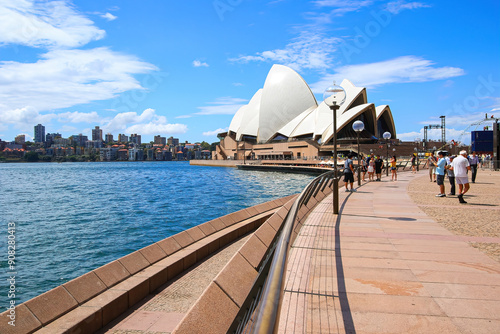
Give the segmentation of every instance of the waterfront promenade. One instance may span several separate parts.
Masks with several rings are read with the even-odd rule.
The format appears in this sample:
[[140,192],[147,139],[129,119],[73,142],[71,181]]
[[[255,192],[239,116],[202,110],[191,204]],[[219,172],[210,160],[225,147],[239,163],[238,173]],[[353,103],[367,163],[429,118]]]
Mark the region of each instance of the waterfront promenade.
[[[425,191],[437,207],[440,203],[434,196],[437,191],[436,183],[429,183],[426,169],[418,174],[400,173],[398,181],[371,182],[363,185],[354,193],[344,193],[341,187],[340,212],[338,216],[332,214],[332,197],[328,196],[311,212],[291,250],[279,329],[281,333],[500,333],[500,263],[469,245],[468,242],[500,243],[500,238],[455,235],[424,213],[408,195],[408,184],[415,179],[426,184]],[[468,208],[475,211],[498,209],[497,205],[482,208],[478,190],[482,185],[472,185]],[[463,209],[456,198],[448,198],[441,211],[442,215]]]

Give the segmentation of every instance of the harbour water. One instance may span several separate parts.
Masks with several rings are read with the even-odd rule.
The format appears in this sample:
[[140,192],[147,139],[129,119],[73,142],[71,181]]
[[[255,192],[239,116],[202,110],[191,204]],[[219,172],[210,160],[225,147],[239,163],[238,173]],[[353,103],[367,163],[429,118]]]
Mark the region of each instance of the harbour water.
[[112,162],[108,163],[48,163],[26,164],[0,164],[0,236],[2,240],[0,254],[0,278],[3,288],[0,294],[0,307],[4,310],[8,305],[9,275],[7,240],[9,233],[7,227],[15,225],[15,300],[17,305],[89,271],[143,247],[194,226],[226,214],[267,201],[299,192],[313,177],[309,175],[251,171],[243,171],[231,168],[192,166],[183,162]]

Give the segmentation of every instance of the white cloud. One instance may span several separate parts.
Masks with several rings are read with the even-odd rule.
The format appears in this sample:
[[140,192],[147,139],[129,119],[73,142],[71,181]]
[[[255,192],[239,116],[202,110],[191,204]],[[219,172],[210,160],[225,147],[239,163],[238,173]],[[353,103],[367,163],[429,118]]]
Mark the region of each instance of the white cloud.
[[114,15],[108,12],[106,13],[101,15],[102,18],[104,18],[109,21],[113,21],[113,20],[117,19],[117,16]]
[[128,133],[149,134],[168,133],[175,134],[184,133],[188,130],[186,125],[177,123],[173,124],[169,124],[165,116],[157,115],[154,109],[148,108],[141,113],[131,112],[120,113],[114,116],[114,118],[103,122],[103,130],[106,132],[123,132]]
[[153,135],[154,134],[181,134],[187,132],[187,126],[183,124],[175,123],[177,124],[156,124],[151,122],[146,124],[137,124],[129,127],[124,131],[127,133],[136,133],[144,135],[145,134]]
[[237,110],[243,106],[248,100],[239,98],[226,97],[217,98],[215,102],[209,102],[210,106],[205,106],[199,107],[197,108],[201,111],[194,114],[196,115],[231,115],[235,114]]
[[84,113],[76,111],[74,112],[69,112],[61,113],[57,114],[58,120],[59,122],[66,123],[96,123],[100,121],[101,119],[99,115],[95,111],[88,113]]
[[2,117],[2,121],[13,124],[20,123],[28,111],[32,113],[40,111],[64,108],[97,100],[104,100],[112,98],[125,91],[135,89],[143,89],[141,85],[132,75],[157,70],[154,65],[140,61],[136,57],[111,51],[105,47],[87,50],[53,50],[43,55],[36,63],[0,62],[0,113],[10,115],[6,118]]
[[327,75],[318,82],[311,85],[311,88],[314,93],[322,93],[325,87],[329,86],[333,80],[340,82],[345,78],[350,79],[355,85],[370,88],[386,84],[395,83],[422,82],[446,79],[453,77],[464,75],[465,71],[463,69],[454,67],[434,67],[435,63],[431,61],[415,56],[404,56],[380,62],[345,66],[339,68],[335,74]]
[[3,125],[13,125],[14,127],[23,131],[28,131],[33,128],[33,124],[41,123],[42,124],[50,122],[56,115],[52,113],[46,114],[41,114],[36,108],[29,106],[10,110],[0,109],[0,119]]
[[203,136],[215,136],[220,133],[227,132],[228,130],[227,126],[226,128],[219,128],[215,130],[211,131],[203,132]]
[[431,6],[421,2],[407,2],[403,0],[398,0],[400,1],[389,2],[386,6],[386,10],[394,14],[397,14],[404,10],[409,10],[421,8],[426,8],[431,7]]
[[0,44],[16,44],[25,45],[33,47],[79,47],[91,41],[101,39],[105,36],[105,32],[97,28],[92,21],[77,12],[75,8],[67,1],[45,1],[23,0],[2,0],[0,4]]
[[374,2],[370,0],[355,0],[351,1],[347,0],[317,0],[312,3],[319,7],[335,7],[330,13],[330,15],[341,16],[349,12],[357,11],[362,8],[370,5]]
[[238,87],[245,86],[241,83],[237,82],[232,84],[234,85],[232,86]]
[[202,62],[199,60],[194,60],[192,64],[193,64],[194,67],[209,67],[208,63],[204,62]]
[[193,115],[179,115],[181,116],[177,116],[174,118],[179,119],[185,119],[193,117]]
[[269,62],[282,64],[290,67],[298,71],[305,69],[314,69],[318,70],[330,68],[332,61],[331,55],[336,49],[336,44],[340,43],[340,39],[332,37],[327,37],[326,34],[314,28],[313,31],[309,30],[301,31],[299,35],[295,38],[283,49],[278,49],[260,52],[253,55],[240,56],[229,60],[233,62],[245,63],[257,61],[258,62]]

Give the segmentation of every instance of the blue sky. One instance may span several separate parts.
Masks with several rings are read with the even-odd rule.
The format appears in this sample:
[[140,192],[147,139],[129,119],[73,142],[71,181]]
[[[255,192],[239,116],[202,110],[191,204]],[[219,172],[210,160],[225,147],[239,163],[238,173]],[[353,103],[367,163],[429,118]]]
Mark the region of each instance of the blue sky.
[[[143,134],[143,142],[152,140],[154,135],[172,136],[189,141],[217,141],[216,133],[226,130],[234,114],[262,86],[273,63],[290,66],[302,76],[319,99],[332,80],[350,79],[357,86],[367,87],[368,100],[378,105],[389,104],[393,113],[399,138],[409,140],[423,137],[423,125],[439,123],[439,116],[447,115],[448,138],[468,142],[467,136],[460,136],[468,125],[483,118],[484,113],[500,115],[500,5],[496,0],[481,1],[473,4],[469,1],[432,1],[320,0],[304,1],[282,0],[135,1],[99,0],[58,1],[4,0],[0,2],[0,139],[12,141],[17,134],[26,134],[32,140],[34,124],[43,123],[47,132],[59,132],[65,137],[80,133],[91,136],[90,129],[97,125],[114,135],[136,133]],[[440,138],[440,132],[430,132],[430,138]]]

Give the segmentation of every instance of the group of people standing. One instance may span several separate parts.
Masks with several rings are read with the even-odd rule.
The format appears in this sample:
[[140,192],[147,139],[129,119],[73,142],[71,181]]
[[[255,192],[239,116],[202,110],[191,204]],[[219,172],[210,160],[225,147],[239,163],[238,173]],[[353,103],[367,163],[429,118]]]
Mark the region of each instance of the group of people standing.
[[[384,162],[380,155],[375,156],[373,153],[365,159],[362,155],[361,158],[361,167],[362,181],[366,181],[366,174],[368,174],[368,181],[381,181],[381,176]],[[357,191],[353,188],[354,178],[354,173],[355,171],[353,163],[353,154],[349,154],[344,164],[344,180],[346,192],[353,191]],[[391,177],[391,181],[397,181],[397,161],[396,156],[393,156],[390,161]],[[348,184],[350,184],[350,189],[349,191]]]
[[[449,195],[455,195],[455,181],[459,187],[459,192],[458,196],[459,202],[463,204],[467,202],[463,199],[463,195],[468,191],[470,187],[468,179],[468,172],[473,168],[471,168],[473,160],[468,158],[466,150],[462,150],[458,156],[454,156],[446,157],[446,152],[440,151],[437,159],[432,152],[428,158],[430,182],[436,182],[441,192],[435,196],[438,197],[446,197],[444,182],[446,173],[448,176],[451,188]],[[472,175],[473,184],[475,181],[477,170],[477,163]],[[476,156],[474,151],[473,156],[474,158]]]

